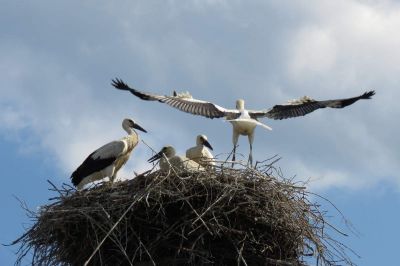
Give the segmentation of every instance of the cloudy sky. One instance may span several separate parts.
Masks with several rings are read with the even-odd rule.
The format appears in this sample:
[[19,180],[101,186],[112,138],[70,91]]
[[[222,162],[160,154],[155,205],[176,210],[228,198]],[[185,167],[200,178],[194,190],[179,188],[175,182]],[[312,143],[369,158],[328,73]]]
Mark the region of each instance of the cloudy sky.
[[[195,98],[209,100],[227,108],[233,108],[237,98],[245,98],[248,109],[263,109],[306,95],[316,99],[328,99],[356,96],[367,90],[377,90],[373,100],[362,101],[342,110],[323,109],[300,118],[279,121],[263,120],[273,131],[257,128],[254,146],[254,159],[263,160],[277,154],[282,158],[278,163],[286,177],[296,176],[299,181],[310,180],[309,189],[329,198],[353,224],[359,233],[344,240],[362,257],[353,260],[360,265],[395,265],[399,237],[400,171],[400,140],[398,136],[400,109],[397,104],[400,93],[400,3],[388,0],[288,1],[195,0],[181,1],[12,1],[0,0],[0,85],[0,154],[3,184],[0,188],[0,206],[2,211],[0,243],[8,243],[18,237],[30,223],[15,197],[25,201],[31,209],[46,203],[51,196],[47,179],[56,184],[69,183],[70,174],[90,152],[107,142],[122,137],[121,120],[130,116],[147,130],[149,134],[141,134],[143,140],[156,150],[167,144],[173,144],[180,154],[193,144],[198,133],[206,134],[220,158],[231,151],[231,126],[220,120],[212,120],[183,113],[162,104],[141,101],[128,93],[113,89],[109,82],[117,76],[140,90],[170,95],[172,90],[189,91]],[[143,144],[136,148],[132,158],[120,175],[128,179],[149,167],[145,160],[151,156],[151,150]],[[14,262],[16,248],[0,246],[0,265],[8,265]],[[248,150],[247,138],[239,139],[239,152],[247,156]]]

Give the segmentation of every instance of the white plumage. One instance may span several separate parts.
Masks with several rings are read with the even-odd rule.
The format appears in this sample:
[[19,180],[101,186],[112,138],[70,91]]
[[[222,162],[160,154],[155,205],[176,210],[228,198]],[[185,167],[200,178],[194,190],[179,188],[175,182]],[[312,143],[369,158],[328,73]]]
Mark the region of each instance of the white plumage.
[[130,119],[124,119],[122,123],[123,128],[129,135],[117,141],[113,141],[104,145],[90,154],[78,168],[72,173],[71,178],[72,182],[79,190],[83,188],[83,186],[91,182],[102,179],[109,176],[111,182],[113,182],[116,177],[117,173],[128,160],[132,151],[138,143],[139,137],[134,128],[138,129],[144,132],[148,132]]
[[155,155],[147,161],[151,163],[159,159],[160,171],[167,172],[171,170],[171,165],[175,170],[187,172],[191,172],[204,171],[203,167],[194,161],[186,157],[182,156],[177,156],[174,147],[169,145],[163,147],[160,152]]
[[209,149],[214,150],[208,141],[207,136],[203,135],[198,135],[196,138],[196,146],[189,148],[186,152],[186,157],[196,162],[206,168],[209,167],[214,167],[215,165],[214,157],[210,151],[209,150]]
[[213,103],[195,99],[188,93],[186,97],[178,96],[180,94],[174,93],[174,96],[165,96],[152,94],[143,92],[130,87],[119,79],[114,79],[112,85],[117,89],[130,91],[133,94],[143,100],[158,101],[169,105],[182,111],[196,115],[200,115],[209,118],[224,118],[232,124],[233,128],[233,136],[232,140],[234,145],[233,160],[235,162],[235,153],[239,135],[243,135],[248,136],[250,146],[249,161],[252,165],[252,148],[254,137],[254,130],[257,125],[264,127],[266,129],[271,130],[271,128],[257,120],[259,118],[268,118],[278,120],[306,115],[318,109],[327,107],[334,108],[342,108],[352,104],[361,99],[370,99],[375,93],[373,90],[356,97],[341,99],[318,101],[306,96],[303,97],[298,100],[293,100],[281,105],[276,105],[270,109],[256,110],[246,110],[244,107],[244,100],[240,99],[236,101],[236,109],[227,109]]

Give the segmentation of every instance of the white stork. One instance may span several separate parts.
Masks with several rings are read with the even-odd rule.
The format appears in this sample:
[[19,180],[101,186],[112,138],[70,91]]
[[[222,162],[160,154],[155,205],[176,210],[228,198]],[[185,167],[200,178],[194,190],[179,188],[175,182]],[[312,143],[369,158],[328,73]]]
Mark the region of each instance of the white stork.
[[204,167],[214,167],[215,165],[214,157],[210,151],[209,150],[209,149],[214,150],[208,141],[207,136],[203,135],[198,135],[196,138],[196,146],[189,148],[186,152],[186,157],[198,163]]
[[116,177],[117,173],[120,169],[128,160],[132,151],[138,143],[139,137],[134,128],[146,132],[148,132],[131,119],[124,119],[122,123],[122,127],[129,135],[119,140],[108,143],[99,148],[89,155],[79,167],[72,173],[71,178],[73,185],[77,187],[78,190],[82,189],[85,184],[108,177],[112,183]]
[[205,169],[196,162],[186,157],[182,156],[177,156],[174,147],[167,145],[162,148],[160,152],[151,157],[148,161],[150,163],[154,162],[159,159],[160,171],[167,172],[171,169],[171,165],[175,169],[180,171],[191,172],[203,171]]
[[375,93],[375,91],[369,91],[359,96],[350,98],[330,100],[318,101],[305,96],[297,100],[293,100],[281,105],[276,105],[269,109],[257,110],[246,110],[244,104],[244,100],[240,99],[236,101],[236,109],[227,109],[213,103],[192,98],[191,95],[185,95],[166,96],[158,95],[142,92],[130,87],[120,79],[114,79],[111,84],[117,89],[130,91],[133,94],[143,100],[154,101],[165,103],[173,107],[185,112],[210,118],[224,118],[232,124],[233,128],[233,155],[232,160],[235,161],[236,148],[239,135],[243,135],[248,136],[250,146],[249,161],[252,165],[252,146],[254,138],[254,128],[258,125],[270,130],[271,128],[256,119],[265,117],[278,120],[301,116],[303,116],[318,109],[327,107],[334,108],[342,108],[352,104],[361,99],[370,99]]

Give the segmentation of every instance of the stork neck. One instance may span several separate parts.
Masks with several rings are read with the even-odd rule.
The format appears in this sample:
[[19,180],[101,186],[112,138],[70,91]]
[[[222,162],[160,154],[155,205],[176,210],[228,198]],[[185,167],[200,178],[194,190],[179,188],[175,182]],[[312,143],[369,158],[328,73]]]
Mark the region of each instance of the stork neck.
[[126,131],[128,134],[129,135],[138,135],[136,131],[135,130],[131,128],[127,128]]

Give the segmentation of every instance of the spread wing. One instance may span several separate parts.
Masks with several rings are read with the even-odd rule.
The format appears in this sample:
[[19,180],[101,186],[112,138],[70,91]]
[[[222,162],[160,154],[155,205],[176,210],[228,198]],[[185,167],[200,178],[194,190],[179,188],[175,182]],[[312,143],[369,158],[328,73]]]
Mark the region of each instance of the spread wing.
[[370,99],[375,93],[375,91],[369,91],[359,96],[350,98],[330,100],[320,101],[315,100],[305,96],[297,100],[290,101],[286,104],[280,105],[276,105],[272,108],[268,110],[253,111],[249,111],[250,116],[253,118],[257,118],[266,117],[277,120],[301,116],[303,116],[316,110],[322,108],[330,107],[331,108],[343,108],[347,106],[352,104],[361,99]]
[[213,119],[213,118],[230,117],[235,117],[239,115],[239,112],[236,110],[229,110],[217,105],[210,102],[194,99],[187,93],[180,94],[175,92],[172,96],[165,96],[152,94],[140,91],[130,87],[120,79],[116,78],[117,79],[112,80],[112,85],[117,89],[130,91],[133,94],[143,100],[152,101],[158,101],[169,105],[173,107],[182,111],[196,115],[198,115]]

